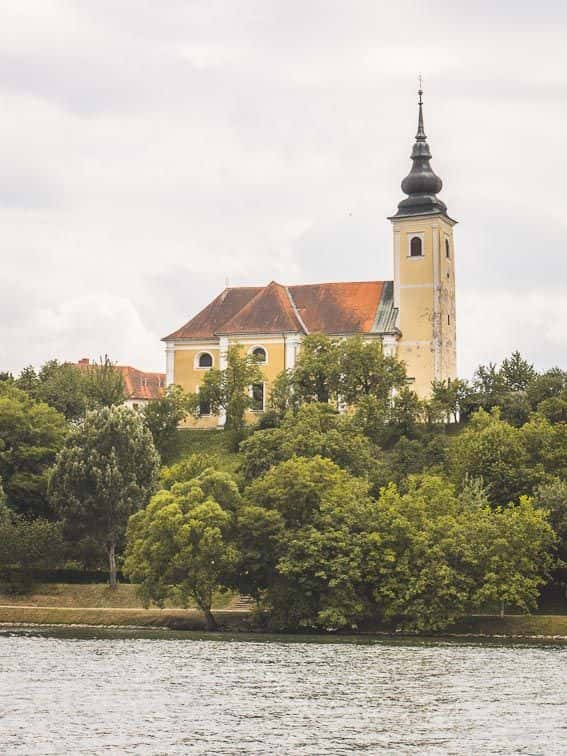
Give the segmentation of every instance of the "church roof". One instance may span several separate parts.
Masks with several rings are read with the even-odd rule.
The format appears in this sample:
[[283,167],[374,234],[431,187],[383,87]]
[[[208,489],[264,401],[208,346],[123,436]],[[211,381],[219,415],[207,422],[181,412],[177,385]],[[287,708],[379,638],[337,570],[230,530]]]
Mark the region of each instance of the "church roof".
[[389,333],[394,331],[397,312],[393,303],[393,281],[375,281],[311,284],[286,287],[273,281],[265,287],[249,287],[227,288],[205,308],[181,328],[165,337],[163,341],[208,339],[223,335],[241,335],[321,332],[332,335],[349,334]]

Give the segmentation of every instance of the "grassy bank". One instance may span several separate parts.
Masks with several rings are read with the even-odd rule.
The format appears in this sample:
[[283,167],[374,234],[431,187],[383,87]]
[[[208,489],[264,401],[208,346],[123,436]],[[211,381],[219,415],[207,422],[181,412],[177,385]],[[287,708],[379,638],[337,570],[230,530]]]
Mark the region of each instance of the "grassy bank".
[[[119,584],[113,591],[107,584],[60,584],[41,584],[34,586],[31,592],[16,595],[7,593],[0,593],[0,605],[40,607],[103,609],[144,609],[143,604],[136,592],[136,586],[131,584]],[[214,607],[218,609],[225,609],[234,598],[234,594],[226,593],[220,593],[215,596]],[[170,603],[165,608],[174,609],[180,608]]]
[[241,459],[239,454],[229,451],[230,436],[226,433],[216,430],[178,430],[176,440],[168,464],[174,463],[195,453],[202,453],[214,456],[216,469],[228,472],[234,473],[240,464]]
[[536,615],[512,615],[501,618],[497,616],[476,616],[465,619],[454,625],[448,632],[466,635],[486,635],[493,636],[497,635],[518,636],[543,636],[552,637],[559,636],[567,638],[567,615]]

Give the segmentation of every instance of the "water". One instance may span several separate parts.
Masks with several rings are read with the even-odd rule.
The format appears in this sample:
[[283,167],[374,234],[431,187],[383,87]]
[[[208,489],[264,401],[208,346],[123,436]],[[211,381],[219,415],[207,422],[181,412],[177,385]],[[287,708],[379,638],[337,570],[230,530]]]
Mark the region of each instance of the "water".
[[443,642],[346,641],[315,642],[311,639],[251,639],[226,637],[216,640],[187,634],[72,631],[0,633],[0,752],[4,754],[240,754],[510,754],[567,754],[567,647]]

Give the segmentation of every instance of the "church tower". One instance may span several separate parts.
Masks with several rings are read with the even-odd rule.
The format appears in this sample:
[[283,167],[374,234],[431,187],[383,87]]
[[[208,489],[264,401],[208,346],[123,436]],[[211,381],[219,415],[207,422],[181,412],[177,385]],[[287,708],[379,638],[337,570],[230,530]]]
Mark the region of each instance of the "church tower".
[[418,128],[411,156],[413,164],[409,174],[400,185],[407,197],[400,202],[396,214],[389,219],[393,225],[394,267],[394,305],[398,310],[397,326],[401,334],[398,342],[397,357],[406,363],[408,376],[412,381],[412,387],[420,397],[430,396],[432,381],[456,378],[455,268],[455,258],[453,238],[453,228],[456,223],[447,213],[447,207],[437,196],[442,187],[442,182],[430,166],[431,154],[423,124],[422,91],[420,87],[419,94]]

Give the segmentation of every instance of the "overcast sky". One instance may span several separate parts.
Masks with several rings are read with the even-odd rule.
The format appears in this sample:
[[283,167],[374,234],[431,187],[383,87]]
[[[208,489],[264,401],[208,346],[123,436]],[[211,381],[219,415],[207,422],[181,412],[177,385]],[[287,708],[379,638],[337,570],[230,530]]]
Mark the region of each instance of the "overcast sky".
[[424,75],[425,124],[436,170],[445,183],[441,197],[459,223],[455,230],[460,375],[468,376],[479,362],[497,361],[517,347],[540,368],[567,364],[567,152],[567,4],[563,2],[386,2],[367,0],[1,0],[0,17],[0,369],[16,370],[54,357],[70,360],[107,353],[116,361],[147,369],[164,370],[163,336],[182,325],[223,288],[227,278],[232,285],[392,278],[392,231],[387,219],[403,196],[399,184],[407,172],[416,123],[417,73]]

